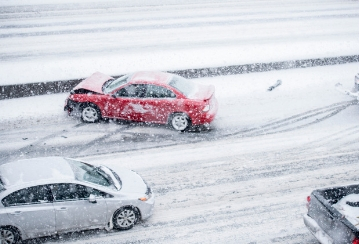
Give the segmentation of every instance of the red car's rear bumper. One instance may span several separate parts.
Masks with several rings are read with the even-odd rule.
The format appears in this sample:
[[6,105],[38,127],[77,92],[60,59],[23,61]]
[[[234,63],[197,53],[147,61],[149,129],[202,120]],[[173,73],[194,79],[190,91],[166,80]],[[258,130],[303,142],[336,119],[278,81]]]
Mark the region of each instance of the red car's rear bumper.
[[204,112],[199,115],[195,116],[197,117],[192,118],[192,125],[200,125],[207,124],[211,123],[214,119],[217,113],[218,109],[218,103],[216,99],[214,98],[211,102],[211,106],[209,111],[208,112]]

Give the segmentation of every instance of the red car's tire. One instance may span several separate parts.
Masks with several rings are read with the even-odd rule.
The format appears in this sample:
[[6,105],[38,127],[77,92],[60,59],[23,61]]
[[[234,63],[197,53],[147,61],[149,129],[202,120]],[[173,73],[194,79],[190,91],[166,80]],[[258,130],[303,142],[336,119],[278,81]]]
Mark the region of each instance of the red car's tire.
[[81,105],[81,118],[83,122],[90,123],[95,123],[99,121],[102,117],[101,115],[101,111],[99,109],[95,104],[89,103],[85,103]]
[[174,129],[181,132],[185,131],[189,129],[191,125],[191,121],[189,117],[184,113],[175,113],[170,116],[169,123],[172,127]]

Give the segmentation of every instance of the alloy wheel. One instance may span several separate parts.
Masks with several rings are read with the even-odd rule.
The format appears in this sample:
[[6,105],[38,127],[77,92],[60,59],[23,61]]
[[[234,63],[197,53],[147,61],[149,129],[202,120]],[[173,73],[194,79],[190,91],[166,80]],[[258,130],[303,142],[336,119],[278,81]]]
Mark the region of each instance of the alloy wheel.
[[15,243],[15,236],[13,232],[9,230],[5,229],[0,229],[0,244],[11,244]]
[[89,122],[93,122],[97,121],[99,117],[98,114],[97,110],[95,108],[88,106],[84,108],[82,112],[82,117],[84,121]]
[[177,114],[175,115],[174,115],[171,122],[174,129],[180,131],[181,131],[185,130],[188,126],[189,125],[187,116],[183,114]]
[[136,213],[131,209],[124,209],[118,214],[116,220],[119,227],[123,228],[127,228],[134,225],[136,221]]

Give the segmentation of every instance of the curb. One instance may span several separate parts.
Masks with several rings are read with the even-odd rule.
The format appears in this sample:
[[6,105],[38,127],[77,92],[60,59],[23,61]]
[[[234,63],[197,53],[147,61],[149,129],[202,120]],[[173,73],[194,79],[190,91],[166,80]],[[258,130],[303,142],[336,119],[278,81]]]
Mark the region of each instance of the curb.
[[[276,70],[303,68],[332,65],[359,62],[359,55],[352,55],[350,56],[344,56],[324,58],[311,59],[284,61],[279,62],[259,63],[227,66],[208,68],[191,69],[168,71],[167,72],[179,75],[189,79],[193,78],[210,77],[229,75],[242,74],[258,72],[264,72]],[[41,95],[68,92],[85,78],[81,79],[67,80],[21,84],[0,86],[0,100]]]

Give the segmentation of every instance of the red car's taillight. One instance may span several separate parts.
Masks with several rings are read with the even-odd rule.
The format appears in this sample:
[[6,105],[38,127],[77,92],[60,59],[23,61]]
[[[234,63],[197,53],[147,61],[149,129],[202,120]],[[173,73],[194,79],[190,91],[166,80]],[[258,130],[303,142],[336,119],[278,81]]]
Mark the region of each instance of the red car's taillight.
[[355,237],[353,241],[352,240],[352,244],[359,244],[359,239]]
[[205,106],[202,111],[204,112],[208,112],[210,109],[210,105],[208,104],[206,105]]
[[[306,206],[309,211],[309,204],[311,200],[311,197],[309,196],[307,196],[307,201]],[[358,244],[359,244],[359,243],[358,242]]]

